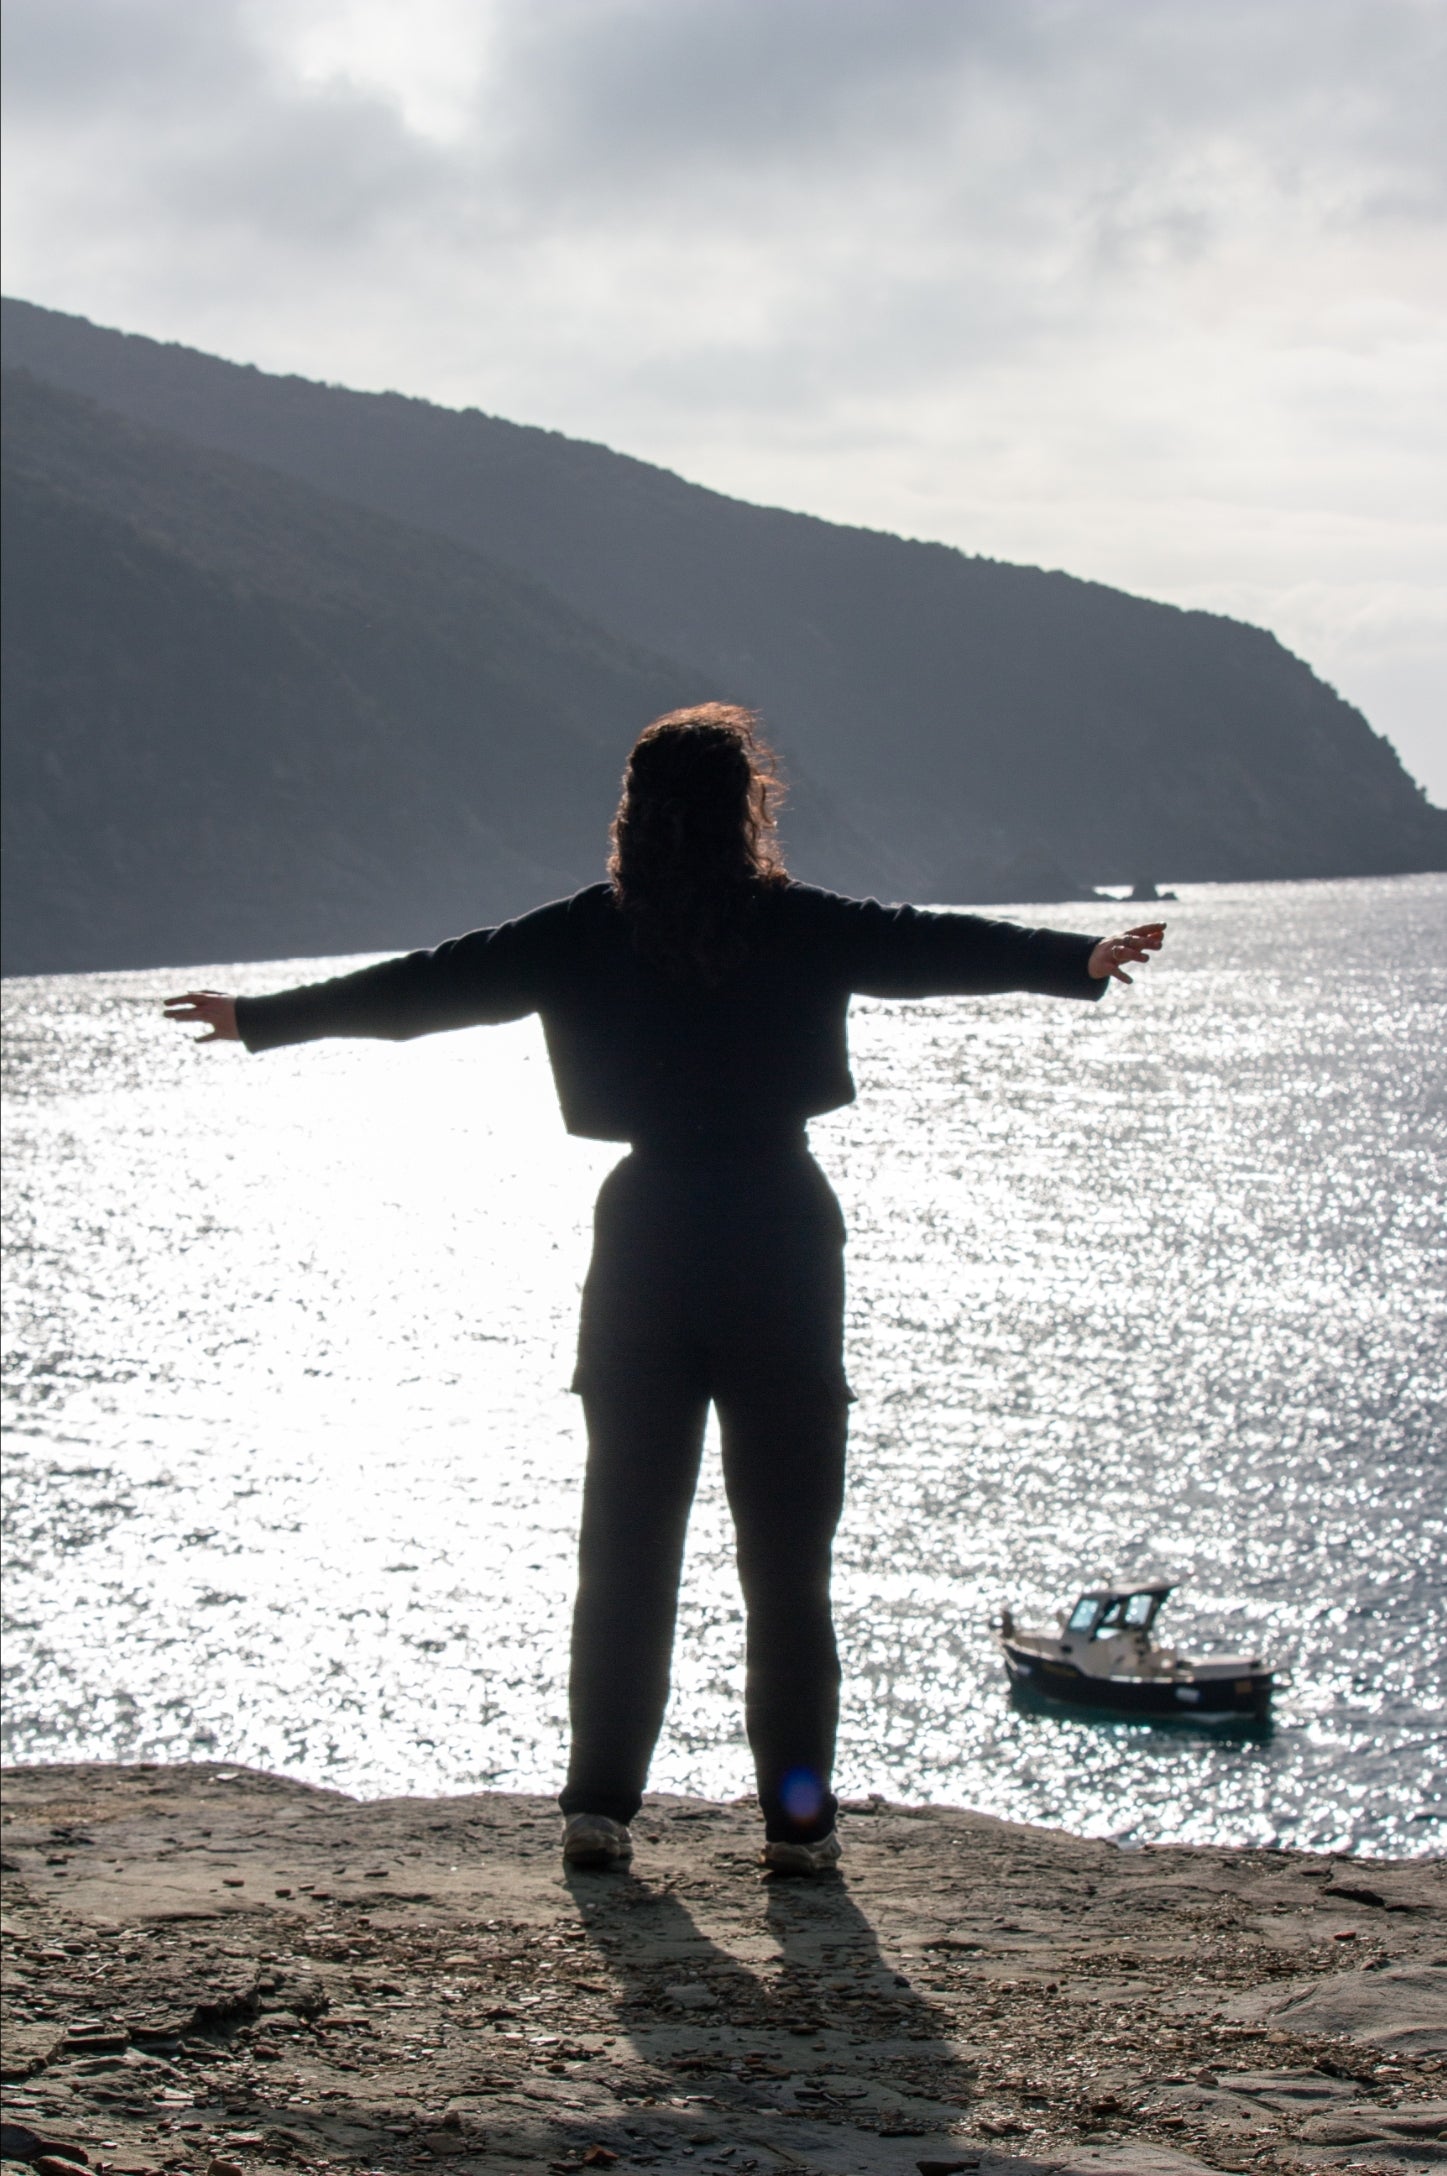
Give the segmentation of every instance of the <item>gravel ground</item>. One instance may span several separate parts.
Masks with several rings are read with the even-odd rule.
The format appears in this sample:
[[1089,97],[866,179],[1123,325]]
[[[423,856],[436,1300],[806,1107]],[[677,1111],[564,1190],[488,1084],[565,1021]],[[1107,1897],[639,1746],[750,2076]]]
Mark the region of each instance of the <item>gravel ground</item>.
[[5,2151],[54,2176],[62,2147],[104,2172],[404,2171],[445,2161],[463,2176],[597,2168],[902,2176],[956,2169],[978,2176],[1188,2176],[1192,2170],[1394,2172],[1447,2164],[1447,1867],[1265,1851],[1119,1848],[953,1810],[868,1803],[846,1813],[844,1872],[807,1883],[761,1876],[752,1809],[656,1798],[639,1818],[633,1874],[562,1874],[551,1803],[507,1794],[371,1802],[231,1767],[85,1766],[10,1770],[4,1815]]

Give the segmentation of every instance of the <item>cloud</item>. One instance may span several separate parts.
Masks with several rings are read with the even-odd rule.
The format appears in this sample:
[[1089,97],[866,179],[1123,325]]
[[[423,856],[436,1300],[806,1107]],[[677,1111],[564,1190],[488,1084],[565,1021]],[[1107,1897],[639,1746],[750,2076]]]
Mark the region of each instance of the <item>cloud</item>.
[[1300,600],[1333,596],[1347,626],[1376,630],[1345,649],[1344,693],[1377,692],[1376,718],[1447,791],[1423,656],[1447,657],[1447,618],[1387,608],[1405,581],[1420,600],[1443,565],[1440,385],[1447,356],[1441,276],[1447,149],[1437,110],[1447,19],[1437,0],[1155,0],[1147,7],[1078,0],[484,0],[11,0],[9,38],[9,280],[33,299],[276,367],[479,405],[623,446],[739,493],[1051,564],[1208,606],[1244,597],[1280,632],[1318,625]]

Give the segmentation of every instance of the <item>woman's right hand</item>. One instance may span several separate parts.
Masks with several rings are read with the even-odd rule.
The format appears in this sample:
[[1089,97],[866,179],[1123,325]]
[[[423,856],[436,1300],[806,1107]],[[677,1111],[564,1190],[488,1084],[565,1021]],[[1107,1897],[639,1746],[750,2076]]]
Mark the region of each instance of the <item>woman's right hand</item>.
[[1129,985],[1134,979],[1125,969],[1125,962],[1148,964],[1150,953],[1161,950],[1166,926],[1164,921],[1137,926],[1119,935],[1101,940],[1094,948],[1088,962],[1088,973],[1095,980],[1113,978]]
[[165,1017],[183,1025],[197,1023],[210,1031],[194,1039],[201,1044],[240,1039],[236,1018],[236,999],[228,994],[211,991],[188,992],[165,1001]]

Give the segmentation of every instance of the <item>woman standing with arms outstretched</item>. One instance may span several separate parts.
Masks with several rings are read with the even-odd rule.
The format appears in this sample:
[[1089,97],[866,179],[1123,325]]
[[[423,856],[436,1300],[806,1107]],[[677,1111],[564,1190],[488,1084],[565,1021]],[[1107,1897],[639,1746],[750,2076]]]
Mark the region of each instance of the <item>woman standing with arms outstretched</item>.
[[1161,945],[1160,923],[1102,939],[843,897],[791,881],[776,846],[773,767],[747,710],[714,703],[662,717],[642,733],[627,764],[607,880],[519,919],[329,981],[248,1000],[198,991],[170,1001],[167,1015],[258,1051],[334,1035],[393,1039],[540,1014],[565,1120],[571,1133],[632,1145],[600,1190],[575,1372],[589,1436],[570,1676],[571,1758],[562,1801],[565,1860],[585,1866],[623,1865],[665,1709],[680,1569],[709,1403],[716,1405],[747,1616],[746,1718],[765,1826],[764,1861],[780,1873],[819,1873],[839,1860],[831,1777],[840,1680],[829,1599],[832,1540],[842,1506],[848,1390],[842,1362],[844,1223],[832,1189],[807,1148],[806,1121],[852,1101],[845,1023],[853,994],[900,998],[1021,991],[1090,1000]]

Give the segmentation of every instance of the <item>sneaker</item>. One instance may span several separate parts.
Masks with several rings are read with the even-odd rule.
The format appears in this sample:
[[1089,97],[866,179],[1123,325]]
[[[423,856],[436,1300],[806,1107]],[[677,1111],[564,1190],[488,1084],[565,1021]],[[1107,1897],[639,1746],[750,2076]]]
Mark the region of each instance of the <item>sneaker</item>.
[[566,1865],[597,1869],[628,1865],[632,1856],[632,1839],[628,1827],[605,1816],[580,1813],[567,1818],[563,1839],[563,1858]]
[[832,1831],[826,1836],[813,1842],[769,1841],[764,1844],[763,1859],[765,1867],[776,1874],[794,1876],[811,1876],[833,1870],[841,1859],[842,1849],[837,1831]]

